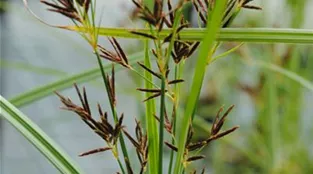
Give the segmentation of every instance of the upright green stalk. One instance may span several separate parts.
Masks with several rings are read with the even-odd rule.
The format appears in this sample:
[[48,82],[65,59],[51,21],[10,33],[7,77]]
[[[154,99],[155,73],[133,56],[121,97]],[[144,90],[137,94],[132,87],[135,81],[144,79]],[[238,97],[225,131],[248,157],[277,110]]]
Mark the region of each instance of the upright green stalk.
[[[159,141],[158,138],[157,123],[154,117],[155,113],[156,113],[155,108],[155,104],[154,100],[149,100],[145,102],[146,112],[147,131],[149,146],[148,162],[149,168],[149,173],[152,174],[157,174],[158,172],[158,150],[159,152],[158,145]],[[150,56],[149,55],[149,41],[145,39],[144,46],[145,54],[144,63],[146,67],[151,68]],[[152,76],[149,72],[145,71],[144,74],[145,78],[149,80],[145,80],[145,88],[149,89],[153,88],[153,85],[149,82],[152,81]],[[148,98],[151,94],[147,93],[146,94],[145,98]]]
[[160,108],[160,114],[159,133],[159,149],[158,162],[159,160],[158,167],[158,174],[162,174],[163,172],[163,151],[164,127],[164,122],[165,104],[165,100],[166,76],[166,72],[167,66],[165,61],[163,60],[162,47],[161,41],[159,36],[159,32],[157,32],[157,40],[155,43],[156,48],[157,52],[158,60],[158,65],[161,69],[160,70],[162,75],[161,76],[161,89]]
[[[165,66],[167,67],[171,56],[171,52],[173,48],[175,39],[176,39],[178,25],[180,21],[182,13],[182,8],[181,6],[175,13],[175,17],[172,29],[172,37],[169,44],[167,54],[166,52]],[[174,125],[173,126],[173,133],[175,137],[176,123],[176,115],[178,103],[178,98],[177,100],[179,93],[178,95],[177,86],[180,84],[175,84],[175,89],[174,110],[175,114],[173,118],[174,120],[172,121]],[[170,161],[168,170],[168,174],[170,174],[172,170],[173,160],[174,156],[174,152],[172,151],[171,150]],[[175,79],[178,79],[179,73],[179,68],[181,63],[177,64],[175,64]],[[162,79],[162,84],[164,83],[165,86],[165,79],[163,77]],[[162,87],[161,89],[163,95],[165,88],[165,87],[164,85],[164,90]],[[161,120],[159,121],[163,123],[164,126],[164,117],[163,120]],[[174,138],[172,138],[172,144],[174,144]],[[164,96],[162,96],[161,97],[161,103],[162,101],[162,97],[164,101]],[[161,108],[161,112],[162,110],[164,108]],[[161,129],[161,125],[160,123],[160,127]],[[162,147],[163,149],[163,144]]]
[[[125,164],[128,163],[129,163],[130,166],[130,162],[127,150],[124,139],[123,134],[121,134],[119,135],[120,145],[123,153]],[[105,71],[104,71],[102,62],[100,58],[100,56],[97,50],[95,50],[95,52],[98,62],[101,72],[102,77],[107,91],[109,91],[109,84],[107,83]],[[115,123],[119,122],[118,121],[118,117],[117,114],[113,101],[109,100],[110,104],[111,112],[112,112]],[[109,93],[107,92],[108,97],[109,97]],[[123,169],[122,170],[123,172]]]
[[160,116],[159,133],[159,141],[160,139],[159,146],[159,174],[162,174],[163,172],[163,148],[164,130],[164,122],[165,104],[165,93],[166,79],[165,75],[162,75],[161,82],[161,91],[160,112]]
[[[172,115],[173,115],[172,119],[173,125],[173,131],[172,144],[175,145],[175,141],[174,137],[176,137],[176,131],[177,119],[176,119],[178,115],[179,109],[178,110],[180,95],[180,86],[181,84],[177,83],[179,84],[175,84],[174,89],[175,98],[174,99],[174,109]],[[175,78],[173,79],[180,79],[182,76],[182,71],[184,63],[184,61],[183,59],[180,63],[175,65]],[[168,174],[171,174],[172,172],[173,163],[174,159],[174,151],[171,151],[170,157],[170,161],[168,170]]]
[[186,109],[184,115],[183,119],[182,117],[181,129],[179,138],[178,151],[176,159],[174,174],[178,174],[182,172],[182,164],[184,161],[183,157],[184,155],[186,139],[187,139],[188,128],[190,124],[192,116],[196,107],[197,100],[198,100],[206,69],[206,63],[208,58],[209,54],[209,50],[211,50],[213,46],[218,32],[220,28],[221,23],[223,16],[223,14],[227,0],[220,0],[215,2],[215,6],[211,14],[209,14],[209,19],[208,21],[206,34],[203,40],[196,66],[192,85],[189,96],[187,100]]

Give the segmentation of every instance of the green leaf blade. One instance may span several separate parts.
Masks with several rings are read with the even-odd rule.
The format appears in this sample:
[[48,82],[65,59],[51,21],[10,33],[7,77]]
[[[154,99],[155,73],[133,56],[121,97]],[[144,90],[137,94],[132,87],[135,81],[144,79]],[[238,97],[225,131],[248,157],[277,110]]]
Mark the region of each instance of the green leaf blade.
[[208,57],[212,57],[212,52],[209,52],[212,50],[218,31],[219,31],[225,6],[226,6],[227,0],[221,0],[217,1],[214,9],[210,17],[209,21],[207,25],[206,35],[204,35],[203,41],[200,49],[199,56],[197,61],[193,80],[192,85],[189,96],[187,100],[186,109],[183,116],[181,126],[178,143],[178,149],[175,166],[174,173],[181,173],[182,169],[181,170],[182,165],[185,147],[189,126],[194,114],[194,112],[200,93],[206,69]]
[[[313,30],[305,29],[279,28],[222,28],[216,39],[217,41],[230,42],[240,42],[263,43],[284,43],[307,44],[313,44]],[[150,34],[150,29],[134,29],[112,28],[103,28],[99,28],[99,35],[125,38],[138,39],[146,39],[145,37],[141,36],[131,33],[133,31]],[[180,31],[180,36],[181,40],[188,41],[202,41],[202,40],[206,34],[206,29],[200,28],[187,28]],[[160,38],[163,39],[171,33],[172,33],[172,29],[163,29],[159,34]],[[70,30],[83,32],[87,30],[85,28],[69,27],[69,31]]]
[[[157,124],[156,120],[154,116],[156,112],[155,103],[156,102],[152,99],[145,102],[147,127],[148,140],[150,148],[149,149],[149,158],[148,156],[149,163],[148,161],[149,169],[149,173],[153,174],[157,174],[158,172],[158,157],[159,151],[158,147],[159,143],[158,136]],[[151,65],[149,53],[149,44],[148,40],[145,40],[144,45],[145,46],[144,50],[145,54],[144,63],[146,67],[151,68]],[[144,73],[145,78],[149,80],[145,80],[144,84],[146,89],[152,89],[153,85],[149,82],[153,81],[153,77],[151,76],[153,75],[146,71]],[[151,95],[148,93],[146,93],[144,98],[147,98]]]
[[79,174],[83,173],[69,157],[55,144],[51,138],[50,138],[34,123],[25,115],[21,112],[14,106],[4,98],[0,94],[0,101],[1,115],[11,124],[29,141],[57,168],[61,173],[68,174],[68,173],[75,174]]
[[[21,107],[26,105],[43,98],[52,94],[53,94],[54,91],[58,90],[62,90],[67,88],[71,86],[75,83],[79,84],[80,83],[86,82],[101,77],[100,69],[98,68],[94,68],[71,76],[69,76],[55,82],[45,85],[39,87],[29,91],[21,94],[10,99],[10,102],[17,107]],[[137,54],[130,56],[130,63],[133,63],[132,64],[142,58],[143,54],[142,52]],[[107,70],[111,68],[111,65],[106,65],[108,66],[104,66],[104,70],[105,68]],[[115,71],[121,70],[121,67],[117,67]]]

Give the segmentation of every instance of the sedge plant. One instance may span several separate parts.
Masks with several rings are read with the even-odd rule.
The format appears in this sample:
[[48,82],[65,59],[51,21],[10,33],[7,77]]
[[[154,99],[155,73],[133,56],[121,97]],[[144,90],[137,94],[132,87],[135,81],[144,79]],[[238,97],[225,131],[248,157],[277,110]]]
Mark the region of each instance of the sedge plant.
[[[220,43],[214,41],[220,29],[228,26],[242,8],[261,9],[257,7],[246,5],[250,2],[244,0],[218,1],[203,1],[199,0],[191,2],[180,1],[175,7],[171,1],[155,0],[152,9],[141,1],[132,0],[137,10],[136,15],[145,22],[149,33],[134,30],[129,32],[144,38],[145,51],[144,56],[146,61],[137,63],[145,73],[141,75],[138,69],[129,63],[128,57],[115,37],[107,37],[114,51],[105,48],[98,44],[99,36],[99,28],[96,21],[96,2],[91,0],[76,1],[68,0],[60,0],[53,2],[42,0],[43,5],[48,6],[48,10],[61,14],[71,19],[75,27],[79,28],[78,33],[89,43],[98,62],[111,110],[111,114],[102,110],[98,104],[98,113],[100,121],[95,120],[90,108],[86,90],[80,91],[77,85],[75,86],[81,105],[76,104],[69,99],[56,92],[64,105],[64,109],[75,112],[91,129],[105,141],[107,145],[81,154],[83,156],[110,150],[119,165],[121,173],[134,173],[134,164],[131,163],[125,143],[125,137],[127,137],[136,150],[140,165],[140,173],[163,173],[163,151],[166,145],[172,151],[168,173],[184,173],[189,163],[205,158],[203,155],[192,155],[192,151],[199,150],[211,142],[220,138],[236,130],[238,126],[221,132],[225,119],[233,108],[232,105],[220,119],[221,108],[212,126],[210,136],[205,140],[197,142],[192,142],[193,130],[193,117],[206,71],[207,63],[211,62],[213,55]],[[116,109],[118,101],[116,100],[114,66],[120,66],[139,75],[145,82],[144,87],[138,87],[137,91],[146,93],[144,101],[146,109],[146,129],[141,126],[140,121],[136,121],[137,125],[135,130],[136,138],[132,137],[123,124],[124,113],[119,115]],[[197,11],[201,25],[207,25],[202,43],[198,41],[186,41],[180,40],[180,32],[189,27],[189,23],[184,17],[182,12],[184,7],[188,3],[192,3]],[[188,101],[186,110],[178,114],[180,87],[184,82],[181,72],[188,60],[200,45],[200,50],[194,74],[194,78]],[[103,68],[102,60],[109,60],[112,64],[111,77]],[[172,29],[167,36],[161,38],[160,34],[164,28]],[[167,103],[172,103],[171,117],[167,116],[169,112]],[[166,142],[165,132],[171,136],[171,142]],[[112,115],[114,122],[113,124],[108,121],[108,115]],[[174,79],[170,79],[170,71],[174,71]],[[121,147],[122,154],[121,156],[117,146]],[[156,70],[152,65],[153,61],[157,66]],[[58,27],[67,29],[71,27]],[[148,43],[152,41],[153,47]],[[182,125],[177,128],[177,124]],[[164,10],[167,5],[167,11]]]
[[[165,173],[184,173],[190,171],[204,173],[205,169],[198,170],[191,168],[191,164],[206,157],[198,153],[207,145],[235,131],[239,127],[237,126],[221,131],[227,117],[235,106],[230,106],[223,115],[223,108],[219,109],[208,134],[203,140],[197,141],[193,140],[195,116],[201,89],[208,66],[221,57],[226,56],[227,52],[219,57],[213,57],[214,54],[227,38],[232,41],[291,42],[312,43],[312,33],[308,31],[289,32],[289,30],[282,30],[276,37],[272,37],[275,31],[264,31],[262,36],[268,36],[268,40],[259,37],[260,31],[252,30],[246,32],[226,29],[232,22],[240,11],[244,8],[258,10],[262,8],[248,4],[252,0],[206,0],[180,1],[175,5],[169,0],[154,0],[151,4],[138,0],[132,0],[136,11],[136,16],[144,22],[145,29],[115,29],[101,28],[96,18],[96,0],[59,0],[55,1],[41,0],[42,4],[47,6],[49,11],[58,13],[72,20],[73,25],[65,26],[52,26],[59,28],[70,30],[78,33],[88,42],[98,63],[106,94],[110,104],[110,111],[104,111],[99,103],[97,114],[101,119],[97,120],[89,105],[89,100],[85,87],[81,91],[78,86],[74,84],[80,103],[76,104],[73,100],[56,91],[56,93],[63,104],[63,108],[76,113],[87,126],[105,142],[104,146],[81,153],[80,157],[102,152],[111,152],[120,168],[119,173]],[[127,116],[126,111],[117,111],[118,103],[115,90],[115,67],[124,69],[138,75],[144,82],[143,86],[138,86],[137,91],[144,93],[143,105],[145,109],[145,120],[136,120],[135,139],[131,134],[123,122],[123,118]],[[118,36],[142,39],[144,45],[143,62],[137,62],[138,66],[134,65],[117,40]],[[185,66],[193,59],[196,63],[193,73],[193,78],[186,102],[181,102],[182,88],[186,82],[183,72]],[[197,11],[199,27],[190,29],[190,22],[185,19],[183,11],[185,6],[192,4]],[[136,150],[139,164],[131,160],[126,145],[126,137]],[[100,35],[108,36],[107,40],[112,44],[112,49],[105,48],[99,44]],[[164,148],[170,149],[170,156],[169,167],[165,170],[164,159]],[[104,68],[103,61],[109,61],[112,65]],[[195,52],[199,53],[196,60],[193,55]],[[236,33],[242,38],[231,37]],[[294,37],[285,37],[292,32]],[[109,121],[109,117],[113,117],[113,122]],[[185,109],[181,109],[183,104],[185,104]],[[143,127],[141,121],[146,122]],[[26,6],[28,1],[24,0]],[[237,45],[234,49],[240,48]],[[107,71],[110,67],[111,71]]]

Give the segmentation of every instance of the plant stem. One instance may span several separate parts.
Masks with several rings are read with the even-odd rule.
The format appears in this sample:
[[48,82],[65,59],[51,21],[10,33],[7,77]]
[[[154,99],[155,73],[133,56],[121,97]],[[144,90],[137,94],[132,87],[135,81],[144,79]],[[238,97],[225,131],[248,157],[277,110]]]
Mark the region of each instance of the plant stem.
[[161,80],[161,90],[160,109],[160,114],[159,133],[159,148],[158,153],[159,151],[158,158],[158,174],[162,174],[163,172],[163,149],[164,129],[164,123],[165,103],[165,96],[166,92],[165,91],[167,81],[166,80],[166,73],[167,67],[163,58],[162,50],[162,46],[159,33],[161,32],[159,32],[155,33],[153,29],[152,25],[150,25],[150,30],[153,35],[156,35],[158,39],[156,40],[154,40],[155,47],[157,52],[157,62],[161,75],[162,73]]
[[179,137],[178,150],[176,158],[174,173],[177,174],[181,173],[183,168],[182,164],[184,161],[185,145],[187,138],[189,125],[193,117],[194,113],[200,93],[201,88],[203,83],[204,77],[206,71],[206,67],[207,57],[212,56],[209,51],[208,53],[208,49],[211,51],[214,45],[214,42],[220,29],[220,25],[222,20],[222,15],[224,11],[227,1],[225,0],[216,1],[212,14],[209,15],[209,19],[207,24],[206,35],[204,36],[202,44],[200,48],[199,57],[197,61],[196,68],[194,72],[194,76],[192,85],[189,96],[187,100],[186,108],[182,120],[181,124],[181,128]]
[[159,133],[159,141],[160,139],[159,146],[159,174],[162,174],[163,172],[163,147],[164,129],[164,122],[165,104],[165,93],[166,79],[165,74],[163,74],[161,80],[161,93],[160,110],[160,116]]
[[119,158],[117,158],[117,161],[121,170],[123,174],[125,174],[125,169],[124,169],[122,164]]
[[[155,100],[153,99],[145,102],[146,109],[146,113],[147,131],[149,146],[148,160],[149,168],[149,173],[152,174],[157,174],[158,172],[158,144],[159,144],[158,137],[157,122],[154,116],[156,112],[155,104]],[[146,67],[151,68],[151,65],[149,53],[149,49],[148,44],[149,46],[149,41],[145,39],[144,46],[144,53],[145,51],[144,58],[144,63]],[[144,87],[148,89],[152,88],[153,87],[151,83],[148,82],[153,80],[152,74],[146,71],[144,71],[145,80]],[[146,98],[150,96],[150,94],[146,92],[145,96]]]
[[[105,71],[104,72],[103,66],[101,61],[100,56],[97,50],[94,50],[96,55],[101,72],[102,77],[105,85],[108,97],[109,98],[110,98],[109,95],[108,90],[109,92],[109,84],[107,83]],[[124,138],[122,134],[119,135],[120,145],[123,153],[125,164],[126,164],[128,159],[129,166],[131,166],[128,154],[125,143]],[[118,118],[116,110],[112,100],[109,100],[110,104],[110,106],[113,116],[115,123],[119,122],[118,121]],[[122,171],[125,169],[121,168]]]
[[[178,114],[177,115],[179,103],[180,91],[180,84],[175,84],[174,91],[175,96],[174,101],[174,106],[172,115],[173,131],[172,144],[175,145],[175,141],[174,137],[176,136],[176,118]],[[178,64],[175,65],[175,79],[180,79],[181,75],[182,76],[181,72],[184,62],[183,61]],[[170,161],[168,170],[168,174],[170,174],[172,173],[173,161],[174,155],[174,151],[171,151],[170,157]]]

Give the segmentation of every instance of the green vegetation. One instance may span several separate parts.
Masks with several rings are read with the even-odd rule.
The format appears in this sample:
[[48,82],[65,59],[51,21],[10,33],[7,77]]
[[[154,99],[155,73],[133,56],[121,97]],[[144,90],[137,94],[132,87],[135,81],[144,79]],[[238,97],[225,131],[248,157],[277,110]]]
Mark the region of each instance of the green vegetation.
[[[96,0],[64,0],[50,1],[40,1],[52,11],[71,19],[73,23],[66,26],[52,26],[58,28],[77,32],[91,47],[99,67],[64,77],[57,81],[20,94],[8,101],[1,96],[1,115],[26,137],[62,173],[83,173],[72,161],[43,131],[16,108],[29,105],[47,96],[56,94],[60,99],[64,109],[74,112],[87,126],[105,142],[105,146],[82,153],[80,156],[111,152],[119,167],[119,173],[179,174],[184,173],[206,173],[203,164],[216,173],[313,173],[312,144],[313,140],[305,130],[313,130],[313,125],[307,129],[302,128],[304,114],[313,115],[304,111],[304,93],[313,93],[313,54],[311,49],[313,42],[313,30],[301,29],[305,17],[303,10],[308,1],[304,0],[288,0],[287,5],[292,12],[290,28],[255,28],[256,23],[262,26],[262,21],[245,20],[245,28],[232,28],[240,14],[247,9],[257,13],[262,8],[247,0],[208,0],[180,1],[175,5],[168,0],[140,1],[133,0],[135,19],[141,19],[145,27],[133,29],[123,28],[109,28],[99,25],[102,19],[96,19]],[[114,74],[122,69],[133,74],[137,85],[137,92],[144,96],[138,102],[144,112],[142,117],[137,118],[134,130],[126,129],[122,118],[128,114],[127,110],[118,110],[116,86],[119,80]],[[111,109],[105,112],[98,104],[98,117],[91,113],[90,99],[85,89],[80,90],[76,84],[91,81],[100,78]],[[1,63],[1,67],[28,70],[34,73],[42,72],[46,75],[61,76],[64,72],[53,69],[48,69],[6,61]],[[241,126],[245,118],[239,116],[233,104],[240,106],[240,96],[244,94],[248,97],[254,112],[248,125]],[[144,51],[127,56],[117,38],[130,38],[142,41]],[[191,27],[189,17],[184,17],[186,6],[193,6],[198,18],[198,27]],[[62,96],[61,91],[74,85],[81,104],[74,103],[70,98]],[[104,48],[97,40],[105,35],[113,49]],[[127,140],[136,151],[137,156],[129,156],[130,147],[126,146]],[[254,79],[254,84],[246,83],[239,77],[243,76]],[[283,49],[279,53],[278,43],[282,44]],[[228,109],[223,113],[224,103]],[[110,65],[102,65],[108,61]],[[169,161],[164,160],[169,155]],[[23,0],[27,8],[27,1]],[[241,127],[234,125],[239,123]],[[135,132],[135,136],[130,131]]]

